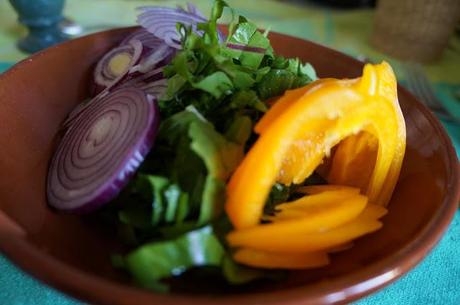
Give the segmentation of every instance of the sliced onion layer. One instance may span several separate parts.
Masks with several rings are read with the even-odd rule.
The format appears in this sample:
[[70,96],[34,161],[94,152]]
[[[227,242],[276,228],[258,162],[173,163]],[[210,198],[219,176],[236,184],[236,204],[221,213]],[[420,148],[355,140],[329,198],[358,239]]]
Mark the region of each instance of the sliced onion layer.
[[167,89],[167,80],[163,74],[163,67],[159,67],[148,72],[149,73],[142,74],[132,78],[125,81],[118,86],[121,88],[130,87],[134,87],[143,90],[147,93],[159,99]]
[[139,88],[143,90],[147,93],[156,97],[159,98],[166,92],[168,86],[168,82],[167,79],[163,79],[159,80],[147,83]]
[[77,117],[92,103],[93,103],[103,98],[110,93],[109,88],[110,90],[109,86],[108,88],[104,89],[92,98],[89,100],[83,101],[76,105],[68,115],[65,121],[64,121],[61,126],[63,130],[64,129],[68,128]]
[[141,58],[143,47],[142,43],[138,40],[134,39],[135,40],[130,40],[128,44],[117,47],[108,52],[98,63],[94,71],[94,80],[96,84],[105,88],[113,86],[125,76],[133,66],[137,64]]
[[132,67],[129,72],[130,73],[138,72],[143,73],[150,71],[159,65],[165,62],[170,62],[172,58],[175,54],[175,49],[163,43],[163,45],[161,45],[156,49],[151,51],[151,53],[147,56],[143,57],[139,64]]
[[164,41],[146,30],[142,28],[140,29],[135,31],[123,39],[119,46],[122,46],[127,45],[132,40],[137,40],[141,42],[144,47],[144,48],[156,50],[159,47],[163,46],[165,43]]
[[177,30],[176,24],[180,23],[188,27],[192,26],[192,30],[202,35],[202,31],[197,30],[197,24],[208,21],[200,14],[186,11],[182,9],[169,8],[165,7],[151,7],[140,7],[141,12],[138,17],[137,22],[148,31],[164,41],[168,45],[177,49],[181,49],[181,37]]
[[51,162],[47,182],[47,195],[49,204],[60,210],[78,212],[88,212],[96,209],[116,197],[120,191],[128,182],[152,147],[159,123],[159,112],[154,98],[137,88],[122,88],[111,93],[84,108],[74,120],[64,135]]

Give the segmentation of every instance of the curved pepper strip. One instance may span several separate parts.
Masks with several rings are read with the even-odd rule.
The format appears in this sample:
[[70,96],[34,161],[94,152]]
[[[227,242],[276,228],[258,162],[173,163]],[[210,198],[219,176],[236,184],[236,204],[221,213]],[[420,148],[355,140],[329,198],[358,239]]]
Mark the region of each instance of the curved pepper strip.
[[[240,247],[234,252],[233,257],[237,262],[254,267],[270,268],[301,269],[319,267],[328,263],[328,254],[345,250],[353,245],[352,240],[356,238],[379,229],[382,225],[378,219],[385,215],[387,211],[384,207],[368,203],[365,208],[358,214],[347,214],[352,217],[343,224],[336,227],[339,213],[337,209],[341,209],[341,205],[350,212],[355,209],[356,203],[368,201],[365,196],[350,192],[354,188],[348,188],[345,202],[334,197],[344,194],[344,189],[332,190],[320,186],[323,190],[313,187],[312,192],[320,191],[313,195],[304,197],[298,200],[279,205],[285,207],[271,217],[272,224],[263,224],[250,228],[233,231],[227,236],[227,240],[231,246]],[[284,219],[281,215],[287,211],[296,213],[293,218]],[[309,227],[317,231],[307,232]],[[333,218],[325,219],[326,215]]]
[[[227,190],[226,212],[235,228],[240,229],[258,225],[262,216],[264,204],[272,186],[277,181],[284,184],[301,183],[307,178],[330,152],[331,148],[347,137],[364,131],[376,137],[378,141],[378,150],[376,160],[367,191],[370,202],[385,206],[390,198],[398,177],[404,155],[406,139],[404,119],[398,104],[396,79],[390,66],[385,62],[379,65],[366,64],[361,78],[345,80],[331,79],[323,79],[305,87],[304,94],[297,94],[302,89],[297,89],[296,94],[287,93],[295,98],[284,102],[287,107],[273,107],[255,128],[260,136],[230,179]],[[269,113],[276,110],[276,116]]]
[[366,193],[368,189],[370,178],[374,168],[377,155],[378,145],[377,139],[372,135],[366,132],[360,132],[359,134],[350,136],[341,142],[338,147],[333,156],[330,170],[327,174],[327,181],[332,184],[347,185],[357,187]]
[[[329,249],[351,241],[357,238],[378,230],[382,227],[382,223],[377,220],[358,216],[352,221],[336,228],[322,232],[317,232],[302,234],[293,234],[281,236],[279,235],[271,236],[265,234],[263,238],[255,239],[250,239],[246,238],[246,234],[238,233],[239,231],[232,232],[228,237],[229,244],[235,247],[239,247],[278,253],[304,253],[326,251]],[[262,228],[264,225],[260,225]]]
[[[234,231],[230,232],[227,236],[227,240],[231,246],[251,246],[257,241],[269,244],[278,240],[283,242],[288,240],[293,236],[299,237],[299,236],[329,231],[345,225],[360,216],[367,204],[367,198],[362,195],[348,195],[353,196],[342,200],[329,201],[330,198],[324,198],[328,195],[327,192],[322,194],[305,197],[320,197],[322,202],[315,202],[316,200],[309,202],[304,202],[308,205],[297,206],[299,216],[284,221],[274,222]],[[285,213],[285,210],[281,210],[280,216]],[[277,213],[273,218],[279,218]]]

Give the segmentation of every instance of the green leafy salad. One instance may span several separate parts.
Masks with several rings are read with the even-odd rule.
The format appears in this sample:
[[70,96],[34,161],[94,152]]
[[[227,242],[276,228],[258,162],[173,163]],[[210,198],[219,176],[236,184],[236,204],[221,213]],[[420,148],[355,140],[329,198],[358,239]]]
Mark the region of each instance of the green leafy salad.
[[[108,208],[115,214],[119,235],[135,249],[126,255],[115,257],[116,264],[129,271],[140,285],[157,290],[168,289],[161,280],[181,273],[192,267],[205,266],[215,266],[221,268],[223,276],[231,283],[242,283],[261,276],[257,271],[235,265],[228,254],[223,237],[230,228],[223,211],[226,191],[226,182],[239,163],[255,138],[252,129],[254,124],[268,108],[266,101],[283,93],[287,90],[303,86],[317,78],[311,65],[302,63],[297,59],[288,59],[275,55],[267,33],[258,31],[257,26],[242,16],[235,17],[229,28],[229,34],[226,41],[220,42],[217,23],[227,5],[224,1],[216,1],[208,22],[198,24],[198,28],[203,31],[203,35],[196,34],[190,27],[178,25],[183,47],[164,70],[168,83],[167,91],[159,101],[162,120],[154,147],[131,182]],[[240,50],[227,47],[228,42],[246,47]],[[263,49],[264,53],[250,51]],[[279,193],[279,186],[274,192]]]

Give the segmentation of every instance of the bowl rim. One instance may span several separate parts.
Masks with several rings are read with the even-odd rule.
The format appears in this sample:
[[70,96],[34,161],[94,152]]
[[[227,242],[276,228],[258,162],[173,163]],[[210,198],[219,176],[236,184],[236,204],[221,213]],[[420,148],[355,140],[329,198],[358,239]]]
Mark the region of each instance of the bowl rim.
[[[280,291],[232,295],[227,295],[219,300],[219,304],[254,304],[262,302],[268,305],[294,304],[302,300],[303,304],[337,303],[350,302],[380,289],[394,281],[414,267],[431,251],[441,238],[454,216],[460,197],[460,167],[454,147],[444,128],[432,112],[405,89],[398,84],[398,91],[410,96],[416,100],[418,108],[433,127],[447,151],[447,167],[451,169],[446,188],[454,190],[448,193],[438,210],[416,237],[394,254],[375,263],[364,267],[347,277],[341,276],[329,282],[289,288]],[[189,304],[192,298],[201,304],[206,305],[216,304],[217,298],[207,295],[191,296],[183,294],[171,295],[158,294],[135,287],[121,284],[78,269],[60,261],[27,241],[25,234],[21,227],[0,210],[0,251],[20,268],[47,284],[82,300],[100,304],[128,304],[132,302],[143,303],[155,301],[162,304]],[[125,27],[94,33],[65,42],[39,52],[21,61],[0,75],[0,80],[28,62],[41,56],[46,52],[76,43],[83,39],[103,34],[112,35],[133,30],[138,27]],[[271,35],[280,37],[284,36],[292,41],[303,41],[327,49],[330,53],[343,58],[356,65],[362,65],[363,63],[345,54],[314,42],[284,34],[272,33]]]

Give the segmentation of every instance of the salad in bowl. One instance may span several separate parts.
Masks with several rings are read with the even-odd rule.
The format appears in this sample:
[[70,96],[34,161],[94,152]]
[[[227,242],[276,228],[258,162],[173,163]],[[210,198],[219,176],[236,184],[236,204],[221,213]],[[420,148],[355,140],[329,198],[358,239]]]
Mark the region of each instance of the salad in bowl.
[[[50,206],[62,212],[93,215],[119,237],[129,250],[125,253],[113,253],[112,262],[115,267],[125,270],[138,285],[157,291],[168,291],[171,280],[194,270],[220,277],[230,285],[240,285],[261,279],[277,280],[288,270],[322,268],[331,262],[331,254],[351,248],[355,239],[379,230],[399,175],[406,147],[405,122],[398,102],[396,78],[389,63],[366,64],[360,77],[353,79],[318,78],[313,67],[297,58],[285,58],[275,54],[266,31],[260,31],[255,24],[231,10],[223,0],[215,0],[209,20],[192,5],[182,8],[142,7],[138,18],[141,29],[134,31],[101,58],[95,66],[91,85],[92,96],[78,105],[61,125],[62,134],[49,167],[47,182],[47,199]],[[217,22],[227,10],[233,17],[225,34]]]

